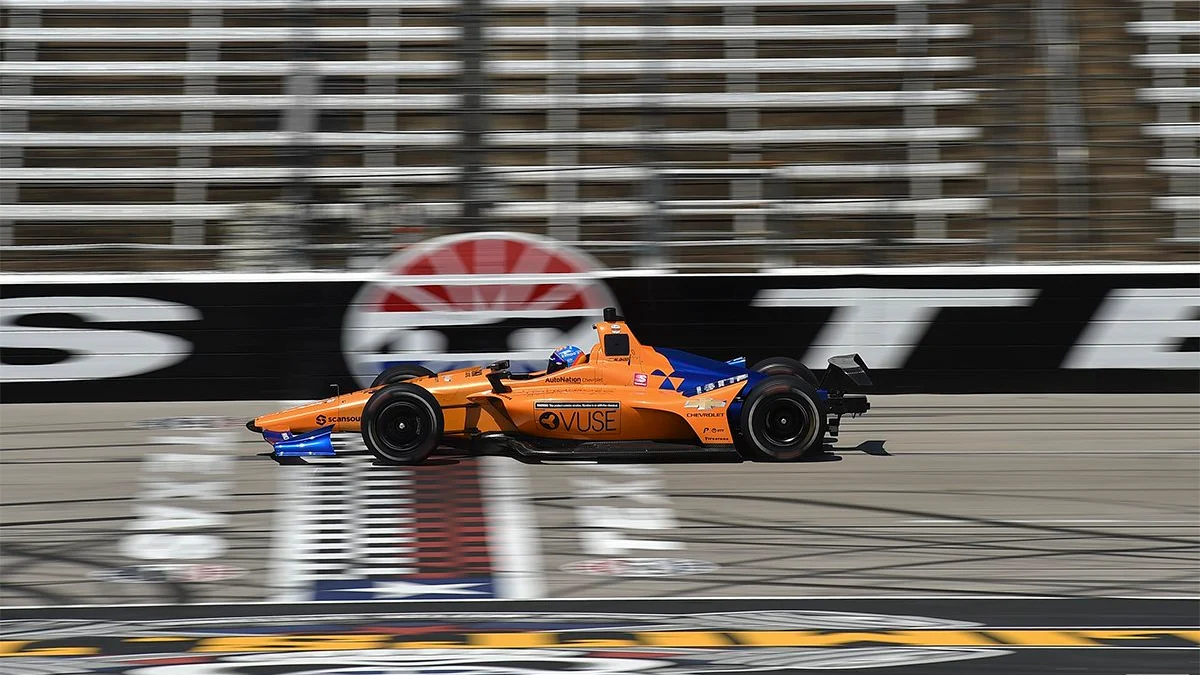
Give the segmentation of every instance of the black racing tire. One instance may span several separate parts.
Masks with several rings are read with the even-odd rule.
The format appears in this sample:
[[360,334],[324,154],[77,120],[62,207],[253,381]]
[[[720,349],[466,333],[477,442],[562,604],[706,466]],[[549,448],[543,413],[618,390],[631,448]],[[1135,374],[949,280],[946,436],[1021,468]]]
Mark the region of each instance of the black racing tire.
[[819,387],[819,381],[813,371],[798,360],[788,357],[777,356],[764,359],[754,364],[751,370],[768,375],[788,374],[801,377],[815,388]]
[[811,451],[820,451],[826,436],[828,408],[818,395],[814,386],[798,376],[784,374],[770,376],[753,387],[741,406],[739,448],[748,458],[769,461],[794,461]]
[[386,369],[377,376],[372,382],[371,388],[417,378],[435,375],[433,371],[425,367],[414,364],[400,364]]
[[365,445],[382,462],[390,464],[419,464],[439,445],[444,428],[444,420],[441,408],[434,396],[422,387],[409,383],[401,382],[388,385],[374,392],[364,407],[361,416],[361,430]]

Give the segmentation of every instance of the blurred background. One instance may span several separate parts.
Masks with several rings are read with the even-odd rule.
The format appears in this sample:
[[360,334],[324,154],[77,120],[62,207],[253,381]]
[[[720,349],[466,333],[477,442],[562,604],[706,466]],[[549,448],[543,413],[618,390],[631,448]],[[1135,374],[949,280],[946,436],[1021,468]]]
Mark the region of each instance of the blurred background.
[[3,0],[0,160],[0,271],[127,270],[363,269],[404,244],[442,234],[499,229],[545,234],[587,250],[609,266],[728,272],[797,265],[1195,260],[1200,252],[1200,4],[1160,0],[1012,0],[948,2],[876,0]]
[[[627,656],[689,672],[746,654],[707,629],[784,630],[789,604],[680,604],[680,598],[794,596],[808,614],[792,625],[869,648],[791,650],[823,668],[1014,653],[988,672],[1194,673],[1194,597],[1200,585],[1200,3],[1195,0],[0,0],[0,630],[19,659],[5,659],[4,675],[81,672],[349,672],[343,658],[175,652],[196,644],[152,635],[261,636],[264,651],[311,619],[332,650],[360,637],[437,641],[474,622],[446,611],[355,627],[359,610],[309,607],[272,629],[259,607],[234,603],[476,598],[570,599],[568,616],[608,635],[654,620],[653,635]],[[542,370],[555,347],[591,346],[604,307],[618,307],[643,342],[721,359],[793,356],[819,371],[833,354],[856,352],[870,365],[872,408],[811,463],[664,462],[527,466],[508,457],[441,457],[417,467],[376,466],[357,433],[339,434],[336,458],[280,468],[246,421],[291,404],[365,387],[400,362],[437,368],[510,360],[514,370]],[[534,645],[582,624],[457,607]],[[589,662],[539,664],[520,642],[472,642],[478,660],[504,651],[521,672],[584,672]],[[976,626],[951,645],[996,645],[958,652],[896,633],[864,643],[861,630]],[[374,649],[359,672],[484,672]],[[583,598],[664,598],[626,622],[627,603],[588,603]],[[194,624],[141,624],[203,602]],[[685,661],[684,643],[660,637],[674,624],[703,646]],[[743,662],[774,669],[782,649]],[[629,388],[678,373],[634,373]],[[121,615],[78,605],[139,605]],[[1063,639],[1119,650],[1060,649]]]

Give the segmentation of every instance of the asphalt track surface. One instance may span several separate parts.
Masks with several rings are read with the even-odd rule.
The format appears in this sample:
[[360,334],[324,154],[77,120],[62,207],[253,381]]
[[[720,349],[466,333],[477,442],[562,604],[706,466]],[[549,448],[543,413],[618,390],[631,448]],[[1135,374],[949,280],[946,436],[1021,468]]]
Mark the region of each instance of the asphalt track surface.
[[175,607],[167,619],[163,608],[11,610],[3,624],[9,639],[0,642],[0,666],[10,675],[118,673],[129,675],[265,675],[470,673],[512,675],[559,673],[682,675],[688,673],[882,672],[905,674],[1048,672],[1126,673],[1195,673],[1200,632],[1195,629],[1195,601],[1113,599],[959,601],[955,600],[871,600],[506,601],[502,607],[470,600],[463,603],[332,603],[317,609],[310,605]]
[[[375,465],[353,436],[339,443],[340,459],[279,466],[239,423],[282,403],[0,405],[0,624],[10,657],[0,661],[3,673],[125,672],[130,656],[107,646],[67,670],[47,627],[13,623],[23,610],[62,617],[68,606],[95,605],[100,617],[116,618],[112,605],[148,604],[146,617],[175,620],[188,603],[237,611],[231,603],[251,602],[260,615],[303,602],[309,615],[442,599],[435,607],[501,610],[496,599],[553,599],[577,612],[630,613],[628,598],[714,598],[698,612],[773,612],[808,597],[825,611],[884,617],[914,616],[1011,628],[1003,598],[1024,598],[1024,627],[1039,615],[1060,637],[1023,635],[844,641],[815,645],[809,635],[745,656],[744,636],[691,636],[677,643],[684,657],[638,635],[609,643],[621,659],[654,646],[672,666],[645,666],[648,672],[707,672],[716,666],[678,661],[730,648],[729,672],[752,672],[776,658],[775,673],[822,669],[816,646],[876,650],[838,653],[838,658],[898,658],[894,672],[906,672],[947,649],[957,658],[975,648],[1005,653],[973,661],[967,672],[1042,672],[1052,665],[1087,672],[1200,673],[1196,619],[1200,594],[1200,397],[1194,396],[875,396],[869,415],[845,422],[839,445],[815,461],[786,464],[749,463],[726,457],[633,464],[527,463],[508,457],[438,457],[428,466],[400,469]],[[543,645],[571,658],[497,672],[635,672],[627,661],[583,667],[579,650],[556,637]],[[263,647],[227,673],[324,672],[310,663],[258,663],[271,655]],[[1100,600],[1090,611],[1059,613],[1065,598],[1185,598],[1134,607],[1135,600]],[[1070,633],[1096,626],[1167,631],[1146,637]],[[195,664],[195,643],[178,642],[163,651]],[[531,656],[530,626],[508,646]],[[914,607],[922,599],[966,595],[980,598]],[[407,662],[393,672],[424,672],[429,663]],[[905,628],[898,619],[875,619],[877,626]],[[326,640],[306,649],[347,649]],[[677,612],[681,601],[671,600],[656,611]],[[721,622],[702,630],[737,629]],[[785,662],[801,652],[814,660]],[[767,630],[751,621],[743,630]]]

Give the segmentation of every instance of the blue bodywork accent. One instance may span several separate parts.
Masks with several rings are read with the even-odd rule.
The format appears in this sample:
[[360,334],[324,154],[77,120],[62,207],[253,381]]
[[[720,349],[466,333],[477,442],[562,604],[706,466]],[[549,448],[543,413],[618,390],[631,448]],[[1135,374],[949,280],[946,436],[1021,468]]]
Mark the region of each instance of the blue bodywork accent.
[[740,356],[733,359],[727,360],[726,363],[732,365],[743,368],[747,367],[746,366],[746,359],[744,356]]
[[741,381],[747,386],[752,386],[766,376],[741,366],[704,357],[673,349],[656,347],[655,350],[669,360],[674,370],[670,377],[682,377],[683,381],[677,389],[682,394],[689,397],[704,393],[704,386],[711,385],[718,389],[727,380]]
[[267,431],[262,432],[265,439],[272,444],[275,456],[284,457],[319,456],[330,457],[335,456],[331,435],[333,426],[332,425],[297,435]]
[[739,398],[731,401],[727,409],[727,417],[730,423],[731,431],[735,434],[740,431],[741,412],[743,407],[743,400]]
[[262,430],[263,439],[273,445],[279,442],[293,438],[295,436],[289,432],[278,432],[267,430]]

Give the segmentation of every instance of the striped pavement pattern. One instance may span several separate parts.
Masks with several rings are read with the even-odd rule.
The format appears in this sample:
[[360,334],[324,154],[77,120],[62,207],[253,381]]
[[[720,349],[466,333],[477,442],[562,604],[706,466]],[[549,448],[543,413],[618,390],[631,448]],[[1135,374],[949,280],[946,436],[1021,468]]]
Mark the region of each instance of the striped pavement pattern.
[[357,438],[338,441],[337,458],[306,458],[307,466],[281,466],[288,502],[280,506],[279,526],[290,530],[285,550],[277,551],[277,562],[291,570],[292,600],[355,600],[454,597],[492,598],[491,566],[486,523],[477,465],[473,460],[409,467],[379,466]]

